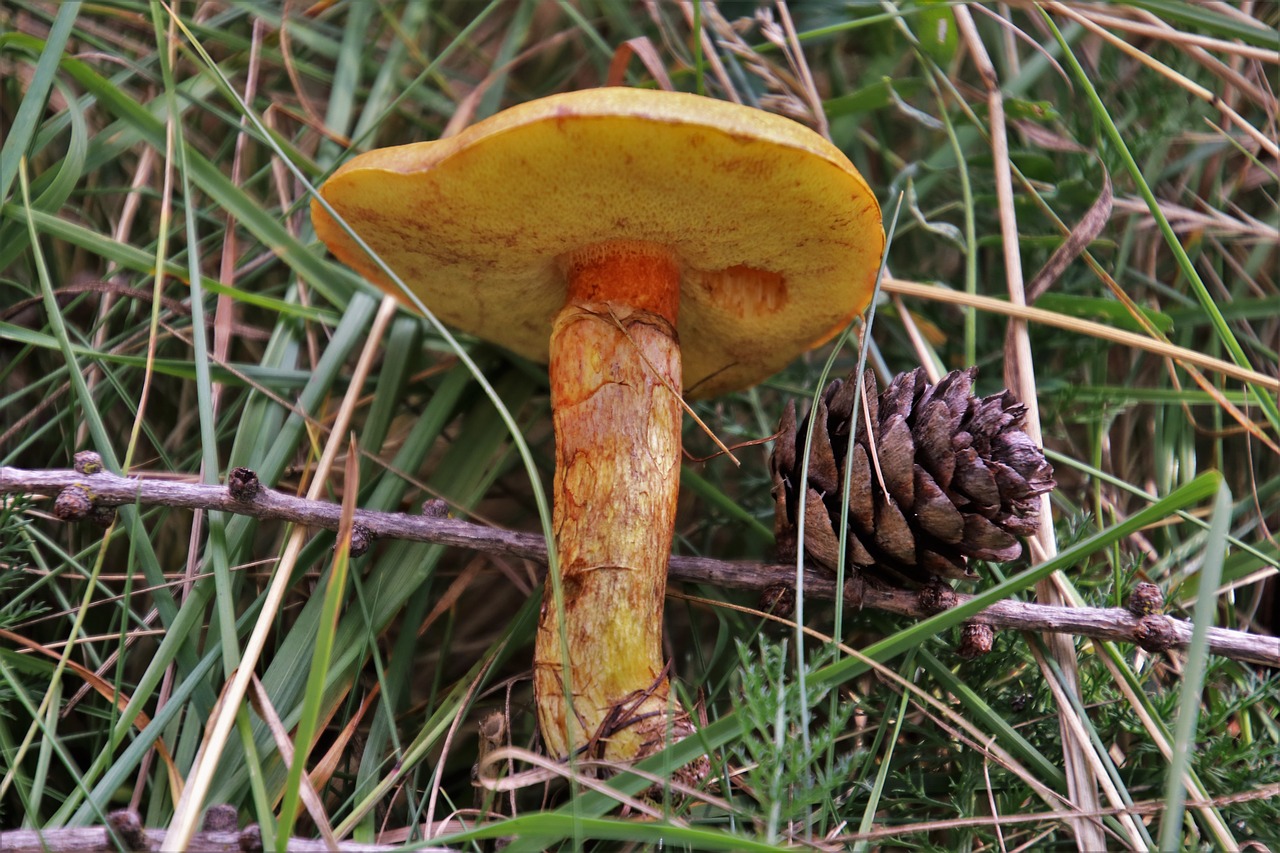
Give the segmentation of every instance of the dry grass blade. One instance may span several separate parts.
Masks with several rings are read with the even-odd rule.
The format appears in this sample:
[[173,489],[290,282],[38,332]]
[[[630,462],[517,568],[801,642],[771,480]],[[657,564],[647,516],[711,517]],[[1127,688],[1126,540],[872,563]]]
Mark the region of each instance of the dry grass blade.
[[[251,689],[248,695],[249,704],[266,724],[286,765],[291,765],[297,759],[289,730],[284,725],[259,679],[255,676],[251,681]],[[303,771],[298,794],[302,802],[330,850],[339,850],[338,842],[329,823],[323,804],[309,775]]]
[[[1280,454],[1280,447],[1261,425],[1232,403],[1195,368],[1202,368],[1265,388],[1280,391],[1280,378],[1268,376],[1204,354],[1157,339],[1082,319],[978,295],[961,293],[943,288],[895,279],[886,279],[881,288],[892,295],[907,295],[953,304],[971,306],[986,311],[1072,331],[1152,353],[1177,362],[1189,372],[1193,380],[1248,432],[1274,453]],[[1136,317],[1143,319],[1139,311],[1134,313]]]
[[[687,826],[685,822],[677,818],[670,818],[646,801],[624,795],[599,780],[595,774],[598,769],[619,770],[618,766],[604,762],[583,760],[575,762],[574,767],[528,750],[517,747],[503,747],[490,751],[486,756],[486,763],[478,767],[478,780],[485,788],[498,792],[507,792],[534,785],[541,785],[553,779],[565,779],[583,788],[595,791],[617,800],[620,805],[655,820],[672,820],[676,825]],[[537,768],[504,776],[496,775],[497,770],[509,761],[519,761]],[[694,789],[687,789],[690,794],[701,797],[705,796]],[[666,784],[670,781],[653,777],[655,783]]]
[[1146,24],[1089,10],[1090,17],[1100,25],[1113,29],[1138,33],[1180,47],[1201,65],[1230,86],[1232,90],[1240,92],[1265,110],[1274,104],[1274,96],[1267,93],[1264,84],[1260,85],[1208,52],[1209,47],[1227,53],[1236,65],[1241,61],[1270,64],[1280,63],[1280,52],[1201,36],[1176,29],[1145,10],[1134,10],[1142,19],[1151,22]]
[[[793,74],[766,60],[743,36],[752,28],[758,28],[762,36],[789,56],[790,48],[786,34],[776,22],[768,9],[757,10],[755,19],[744,18],[732,23],[724,17],[714,3],[702,3],[702,16],[704,23],[716,36],[716,44],[740,62],[747,71],[763,83],[767,93],[759,98],[761,107],[807,122],[825,121],[825,113],[813,114],[811,96]],[[735,95],[733,99],[738,102],[741,98]]]
[[[992,150],[996,162],[995,180],[1004,248],[1005,271],[1011,303],[1020,306],[1028,304],[1021,272],[1017,223],[1013,205],[1012,170],[1009,162],[1003,98],[995,71],[967,7],[960,6],[955,9],[956,24],[986,87]],[[1093,813],[1100,807],[1097,775],[1090,770],[1098,765],[1091,742],[1077,733],[1082,730],[1071,703],[1064,703],[1059,709],[1065,769],[1073,805],[1082,812]],[[1006,383],[1024,402],[1038,400],[1033,358],[1026,323],[1011,322],[1007,335],[1005,367]],[[1079,696],[1078,667],[1073,643],[1053,634],[1046,639],[1065,681],[1065,688]],[[1047,560],[1057,553],[1049,496],[1043,495],[1039,532],[1033,543]],[[1085,851],[1105,848],[1102,823],[1088,819],[1072,821],[1078,850]],[[1037,584],[1037,597],[1046,604],[1057,605],[1067,603],[1053,578]],[[1025,432],[1036,444],[1043,444],[1038,406],[1029,404]],[[1128,826],[1130,842],[1139,845],[1142,840],[1135,828]],[[1041,667],[1046,679],[1052,681],[1056,676],[1046,667]]]
[[[65,665],[82,678],[89,687],[108,700],[119,710],[123,711],[130,701],[130,697],[124,694],[118,693],[113,685],[97,674],[75,661],[68,659]],[[171,795],[176,799],[181,796],[183,785],[182,777],[172,759],[171,754],[162,738],[156,738],[156,749],[165,765]],[[33,652],[45,655],[56,661],[61,659],[60,655],[54,654],[51,650],[16,633],[0,628],[0,636],[16,645],[29,649]],[[145,712],[139,712],[135,721],[135,727],[140,731],[149,725],[151,721]],[[8,781],[9,773],[4,780]]]
[[[474,559],[450,587],[441,601],[424,622],[420,634],[440,615],[455,606],[457,597],[472,583],[483,565],[483,558]],[[432,824],[441,793],[441,775],[438,770],[433,776],[429,795],[425,822],[428,827]],[[445,736],[441,750],[441,760],[439,766],[443,766],[444,762],[451,750],[452,744],[465,719],[464,715],[460,714],[454,718]],[[480,677],[469,686],[463,703],[464,707],[470,706],[473,698],[480,685]]]
[[1103,169],[1103,184],[1097,199],[1071,231],[1067,238],[1052,255],[1026,288],[1026,302],[1033,303],[1054,284],[1066,269],[1100,234],[1109,221],[1113,205],[1113,190],[1109,174]]
[[885,292],[957,305],[974,307],[984,311],[1075,332],[1152,353],[1159,356],[1202,368],[1231,378],[1280,392],[1280,379],[1239,367],[1233,364],[1196,351],[1102,324],[1028,306],[1019,306],[1007,301],[979,295],[972,295],[932,285],[886,277],[882,288]]
[[[196,830],[203,804],[239,707],[247,693],[250,680],[287,589],[288,582],[305,541],[305,531],[298,527],[290,537],[267,592],[262,611],[243,653],[239,668],[225,691],[219,711],[206,724],[205,737],[188,779],[188,785],[176,807],[169,830],[180,846],[185,846]],[[308,490],[308,496],[315,500],[323,491],[351,421],[356,401],[376,358],[379,344],[398,306],[394,299],[386,296],[382,301],[363,351]]]
[[1280,51],[1266,49],[1209,36],[1178,30],[1146,10],[1131,8],[1121,10],[1144,18],[1148,23],[1104,12],[1095,7],[1086,9],[1087,16],[1099,25],[1144,36],[1176,45],[1206,48],[1230,55],[1271,64],[1280,64]]
[[[714,4],[702,2],[701,23],[695,35],[699,42],[705,61],[710,65],[712,74],[727,99],[735,103],[743,103],[742,99],[730,80],[723,61],[719,55],[705,25],[708,14],[718,16]],[[686,24],[690,31],[694,31],[695,23],[699,23],[694,8],[694,3],[689,0],[682,0],[679,4]]]
[[1192,81],[1168,66],[1119,38],[1084,15],[1060,2],[1046,2],[1045,7],[1051,11],[1077,22],[1115,47],[1158,73],[1166,77],[1194,96],[1213,105],[1227,116],[1231,123],[1246,134],[1271,158],[1280,158],[1280,145],[1253,126],[1212,91]]
[[484,96],[511,71],[523,63],[538,57],[562,43],[571,39],[575,34],[572,30],[564,30],[524,50],[507,62],[493,69],[463,98],[459,102],[448,123],[437,137],[441,139],[453,136],[472,123],[475,117],[475,112]]
[[628,64],[633,56],[638,57],[645,68],[664,91],[671,91],[675,90],[657,50],[650,39],[646,37],[636,37],[626,41],[615,50],[606,78],[606,86],[623,86]]
[[[1267,676],[1280,662],[1275,519],[1280,508],[1280,311],[1275,4],[1259,2],[823,2],[385,3],[77,3],[5,0],[0,11],[0,335],[0,633],[0,845],[104,844],[102,817],[123,797],[155,827],[127,837],[139,847],[203,842],[330,849],[305,807],[353,851],[453,834],[458,845],[505,844],[510,853],[659,843],[734,850],[791,844],[822,851],[936,844],[986,850],[1068,849],[1100,822],[1097,844],[1153,850],[1175,828],[1184,848],[1270,845],[1280,824],[1279,701]],[[692,458],[707,439],[687,420],[662,669],[687,688],[701,738],[668,748],[669,761],[728,759],[707,794],[649,780],[620,773],[598,788],[577,779],[614,770],[587,763],[545,769],[506,749],[535,742],[528,655],[554,527],[546,498],[554,435],[545,373],[387,304],[315,243],[307,189],[362,150],[444,137],[506,106],[608,83],[695,92],[764,108],[821,129],[860,171],[885,211],[905,199],[886,254],[894,274],[869,332],[798,359],[757,388],[689,405],[742,463]],[[774,500],[768,451],[784,401],[853,371],[863,358],[883,383],[920,364],[934,376],[979,365],[978,398],[997,392],[1003,363],[1037,409],[1058,486],[1053,505],[1059,556],[1037,566],[975,564],[954,598],[965,613],[937,614],[917,591],[857,583],[836,531],[869,517],[864,499],[822,487],[802,504]],[[834,525],[818,549],[835,567],[778,562],[772,515],[798,509]],[[865,481],[905,490],[908,455],[863,409],[876,446]],[[199,799],[227,803],[266,834],[159,829],[174,820],[200,823]],[[1080,692],[1029,648],[1048,632],[1075,640]],[[802,586],[802,634],[745,606]],[[962,615],[997,631],[987,657],[956,657]],[[61,522],[55,495],[88,487],[96,526]],[[1027,585],[1057,567],[1074,607],[1037,604]],[[327,547],[339,527],[370,534],[367,554],[336,561]],[[1164,591],[1159,613],[1122,608],[1139,580]],[[1197,511],[1210,479],[1235,497],[1208,525]],[[265,486],[254,500],[232,498],[227,472],[251,469]],[[248,700],[265,695],[292,731],[262,726]],[[83,450],[98,451],[111,475],[66,470]],[[477,764],[485,777],[527,770],[500,795],[474,780]],[[830,459],[843,461],[860,441],[831,427]],[[836,640],[898,671],[906,685],[838,650]],[[1180,690],[1187,663],[1207,660],[1202,691]],[[313,838],[270,838],[283,811]],[[1202,598],[1217,624],[1198,634],[1186,617]],[[1172,791],[1168,767],[1199,751]],[[557,199],[585,195],[547,174]],[[1217,590],[1202,578],[1226,554]]]
[[[1162,199],[1160,208],[1176,233],[1187,235],[1201,234],[1266,245],[1280,245],[1280,229],[1250,216],[1233,217],[1223,211],[1210,208],[1196,210]],[[1141,199],[1122,197],[1114,200],[1114,206],[1117,212],[1138,217],[1141,221],[1141,227],[1153,230],[1156,226],[1148,206]]]
[[[1164,728],[1156,722],[1148,712],[1143,698],[1135,695],[1129,682],[1117,668],[1109,655],[1103,654],[1099,656],[1110,672],[1116,685],[1150,737],[1167,762],[1172,754],[1172,747]],[[1227,827],[1222,826],[1221,821],[1212,804],[1194,804],[1198,797],[1191,780],[1187,778],[1186,785],[1189,795],[1187,806],[1198,809],[1202,820],[1213,828],[1218,838],[1231,838],[1231,833]]]
[[[962,820],[940,821],[924,821],[901,826],[879,828],[863,834],[839,836],[836,840],[848,841],[889,839],[908,834],[923,834],[962,828],[968,820],[975,824],[995,826],[1015,827],[1025,824],[1036,824],[1056,819],[1056,814],[1025,812],[992,816],[977,816]],[[1234,803],[1269,799],[1280,794],[1280,786],[1271,785],[1231,797],[1223,797],[1208,799],[1188,799],[1187,806],[1200,809],[1210,809]],[[1162,800],[1146,800],[1127,805],[1122,808],[1102,809],[1094,817],[1159,815],[1165,808]],[[1024,850],[1035,849],[1034,845],[1040,837],[1016,849]]]
[[[367,725],[366,718],[380,696],[380,685],[374,684],[361,700],[357,710],[343,724],[326,751],[307,774],[313,787],[320,790],[326,787],[345,762],[354,743],[358,743],[361,731]],[[337,713],[337,705],[330,712],[330,717]]]
[[[1133,817],[1124,812],[1125,803],[1113,780],[1109,777],[1096,750],[1084,751],[1084,758],[1089,761],[1093,777],[1108,799],[1111,808],[1115,810],[1126,830],[1130,844],[1136,847],[1140,847],[1139,841],[1141,837],[1133,821]],[[1084,742],[1088,742],[1089,738],[1077,714],[1062,715],[1063,723],[1073,727],[1073,736]],[[1071,705],[1073,697],[1067,695],[1062,684],[1053,678],[1047,678],[1046,682],[1060,705]],[[1042,670],[1048,672],[1049,667],[1036,644],[1031,643],[1030,648]]]

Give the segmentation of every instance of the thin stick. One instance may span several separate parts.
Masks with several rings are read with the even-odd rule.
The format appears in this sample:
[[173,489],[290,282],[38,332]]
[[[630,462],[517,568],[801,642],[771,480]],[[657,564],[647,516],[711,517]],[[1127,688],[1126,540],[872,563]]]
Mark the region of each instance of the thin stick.
[[[342,507],[332,503],[298,497],[264,487],[249,500],[234,499],[225,486],[161,479],[124,478],[107,472],[86,476],[71,470],[34,470],[0,467],[0,494],[52,496],[73,485],[85,489],[100,506],[132,504],[219,511],[337,531]],[[505,530],[459,520],[357,509],[354,518],[374,538],[426,542],[546,563],[546,541],[538,534]],[[999,629],[1063,633],[1134,644],[1147,623],[1121,608],[1056,607],[1005,599],[980,612],[973,618]],[[781,584],[794,585],[795,564],[717,560],[712,558],[672,555],[668,574],[672,580],[710,585],[726,589],[761,590]],[[1226,658],[1280,668],[1280,639],[1223,628],[1210,628],[1210,652]],[[934,613],[921,605],[916,591],[875,587],[867,584],[860,598],[846,593],[847,603],[921,619]],[[836,596],[836,583],[830,572],[810,567],[805,572],[805,595],[830,600]],[[1167,625],[1174,648],[1185,647],[1190,641],[1192,624],[1172,617],[1154,617]],[[969,600],[969,596],[957,593],[957,605]]]
[[[256,823],[242,829],[237,828],[233,809],[228,826],[211,828],[207,825],[192,836],[181,849],[171,843],[173,835],[165,830],[142,827],[140,814],[134,809],[108,813],[106,825],[73,828],[0,831],[0,849],[10,853],[113,853],[121,849],[156,850],[183,849],[201,850],[205,853],[239,853],[244,850],[262,849],[262,835]],[[332,847],[324,840],[295,837],[288,840],[288,851],[307,853],[336,850],[342,853],[370,853],[403,849],[400,845],[343,841]],[[471,827],[455,820],[447,829],[461,831]],[[441,848],[416,848],[420,850],[437,850]]]

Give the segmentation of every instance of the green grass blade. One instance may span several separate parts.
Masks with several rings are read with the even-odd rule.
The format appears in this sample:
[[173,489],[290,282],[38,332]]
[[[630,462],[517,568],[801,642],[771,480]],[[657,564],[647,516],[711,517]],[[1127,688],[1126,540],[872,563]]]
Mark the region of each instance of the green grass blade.
[[[1159,203],[1124,139],[1088,75],[1068,46],[1048,14],[1042,11],[1042,16],[1058,40],[1076,81],[1088,99],[1104,132],[1124,164],[1165,239],[1165,244],[1173,255],[1183,275],[1195,294],[1205,314],[1209,317],[1219,340],[1237,366],[1254,369],[1205,285],[1181,242],[1173,230]],[[1250,384],[1256,404],[1260,406],[1275,432],[1280,433],[1280,406],[1266,388]]]
[[[1168,772],[1164,798],[1165,806],[1159,837],[1159,846],[1162,851],[1177,851],[1183,846],[1181,837],[1185,799],[1185,776],[1190,766],[1191,756],[1197,751],[1196,730],[1201,708],[1201,696],[1208,653],[1207,632],[1214,622],[1218,601],[1215,595],[1205,594],[1200,596],[1195,607],[1194,626],[1184,665],[1176,726],[1172,743],[1173,753]],[[1209,533],[1205,543],[1205,556],[1200,572],[1202,589],[1214,591],[1218,587],[1227,546],[1226,539],[1231,517],[1231,494],[1225,485],[1219,485],[1212,512]],[[1216,843],[1235,846],[1232,839],[1217,837]]]
[[[1123,538],[1182,509],[1201,503],[1217,492],[1221,479],[1217,472],[1207,472],[1151,506],[1075,545],[1062,550],[1056,557],[976,595],[966,603],[920,622],[861,650],[866,658],[881,663],[920,645],[931,636],[961,623],[988,605],[1027,588],[1053,572],[1082,562],[1089,556]],[[640,769],[652,772],[662,768],[662,760],[682,765],[696,758],[704,748],[719,749],[736,736],[740,727],[733,711],[700,730],[700,736],[677,743],[639,765]],[[866,672],[869,666],[860,659],[848,659],[827,666],[809,675],[816,686],[835,687]],[[615,802],[598,792],[585,792],[574,805],[584,818],[603,815]],[[647,787],[648,782],[639,776],[622,774],[610,781],[610,785],[624,794],[633,795]],[[513,853],[540,849],[519,839],[508,848]]]
[[312,660],[308,672],[299,720],[293,731],[294,753],[290,763],[280,808],[280,819],[276,850],[280,853],[285,853],[294,827],[300,802],[300,792],[311,746],[323,708],[323,701],[342,603],[346,590],[346,580],[349,567],[350,537],[339,542],[325,585],[317,633],[314,639]]
[[[888,736],[883,742],[884,752],[879,762],[879,766],[857,832],[864,835],[870,831],[874,822],[892,764],[892,758],[895,746],[898,742],[903,723],[909,709],[910,693],[904,690]],[[908,653],[908,659],[898,671],[905,680],[915,668],[914,653]],[[853,849],[853,853],[864,853],[868,848],[866,840],[858,840]]]
[[79,0],[69,0],[60,5],[47,39],[41,44],[35,40],[31,41],[32,46],[39,45],[39,60],[26,92],[0,147],[0,200],[8,198],[21,164],[38,129],[48,96],[66,49],[66,44],[81,7]]

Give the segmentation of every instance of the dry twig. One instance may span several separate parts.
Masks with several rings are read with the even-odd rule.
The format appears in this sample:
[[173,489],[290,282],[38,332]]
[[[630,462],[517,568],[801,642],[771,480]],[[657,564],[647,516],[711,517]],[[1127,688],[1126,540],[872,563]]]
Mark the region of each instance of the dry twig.
[[[6,853],[111,853],[123,849],[144,851],[170,849],[164,845],[169,834],[164,830],[143,827],[138,813],[132,809],[108,813],[106,825],[45,830],[23,830],[0,831],[0,849]],[[219,853],[241,853],[264,850],[263,841],[258,825],[251,825],[239,830],[235,808],[228,806],[213,806],[206,812],[202,829],[191,838],[189,849]],[[344,853],[368,853],[401,849],[398,845],[361,843],[350,841],[335,842],[334,846],[323,840],[294,837],[289,839],[287,850],[293,851],[340,851]]]
[[[72,470],[34,470],[0,467],[0,493],[53,496],[70,489],[88,497],[96,507],[132,504],[221,511],[337,531],[341,512],[340,505],[297,497],[263,487],[247,497],[234,498],[227,486],[157,479],[127,478],[108,473],[82,474]],[[978,613],[974,619],[1000,629],[1054,632],[1163,648],[1185,647],[1191,639],[1192,623],[1157,614],[1139,617],[1122,608],[1087,608],[1048,606],[1005,599]],[[356,509],[355,522],[373,539],[399,539],[445,545],[546,563],[546,543],[540,535],[499,529],[455,519]],[[758,590],[794,584],[795,565],[740,561],[672,555],[669,565],[669,578],[730,589]],[[1210,628],[1209,650],[1218,656],[1280,668],[1280,639],[1221,628]],[[922,619],[939,612],[914,591],[848,584],[842,598],[851,606],[867,607]],[[805,595],[832,600],[837,588],[830,572],[810,567],[805,573]],[[971,596],[955,594],[955,604],[963,604]]]

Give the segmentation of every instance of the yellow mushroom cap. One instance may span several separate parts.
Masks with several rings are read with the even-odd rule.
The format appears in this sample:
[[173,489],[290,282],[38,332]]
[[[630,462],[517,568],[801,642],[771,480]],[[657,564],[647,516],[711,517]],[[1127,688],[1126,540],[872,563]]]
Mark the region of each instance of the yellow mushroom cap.
[[[376,150],[354,157],[328,179],[320,194],[442,321],[536,361],[547,361],[552,320],[565,303],[566,287],[561,262],[567,254],[611,241],[645,241],[668,247],[682,270],[678,332],[686,395],[699,398],[750,386],[774,373],[798,354],[828,339],[867,305],[885,243],[879,205],[866,183],[841,150],[795,121],[743,106],[689,94],[606,87],[552,96],[507,109],[447,139]],[[314,229],[337,257],[392,294],[400,293],[316,200],[312,202]]]

